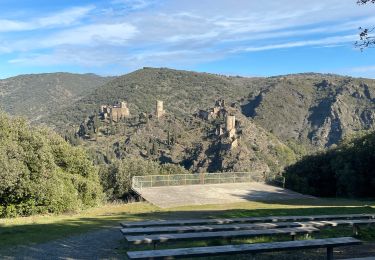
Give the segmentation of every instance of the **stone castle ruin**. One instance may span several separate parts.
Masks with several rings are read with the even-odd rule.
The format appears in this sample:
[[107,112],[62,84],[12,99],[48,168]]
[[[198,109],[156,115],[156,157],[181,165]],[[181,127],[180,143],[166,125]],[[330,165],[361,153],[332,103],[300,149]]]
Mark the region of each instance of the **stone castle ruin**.
[[215,107],[212,108],[208,110],[199,110],[197,115],[198,115],[199,118],[206,120],[210,120],[218,118],[223,117],[227,114],[227,112],[224,100],[220,99],[215,102]]
[[[127,102],[123,101],[112,105],[101,105],[100,108],[99,116],[100,116],[102,120],[110,120],[114,122],[119,122],[119,121],[130,117],[130,112],[128,107],[127,106]],[[156,102],[155,113],[155,117],[158,119],[164,116],[166,112],[164,109],[163,105],[163,101],[157,100]],[[148,118],[147,114],[141,112],[142,116],[140,117]]]
[[155,115],[157,119],[158,117],[158,119],[162,117],[165,113],[165,111],[163,107],[163,101],[157,100],[156,102],[156,106]]
[[239,143],[239,139],[237,135],[237,129],[236,120],[235,116],[230,114],[225,102],[223,99],[218,99],[215,103],[214,107],[207,110],[199,110],[196,116],[204,120],[213,120],[219,118],[225,119],[225,125],[218,125],[214,133],[221,138],[222,146],[226,149],[231,150],[237,147]]
[[130,113],[126,102],[124,101],[120,102],[119,102],[113,105],[101,105],[100,110],[100,115],[102,118],[103,119],[109,119],[113,121],[114,122],[118,122],[123,119],[126,118],[130,117]]

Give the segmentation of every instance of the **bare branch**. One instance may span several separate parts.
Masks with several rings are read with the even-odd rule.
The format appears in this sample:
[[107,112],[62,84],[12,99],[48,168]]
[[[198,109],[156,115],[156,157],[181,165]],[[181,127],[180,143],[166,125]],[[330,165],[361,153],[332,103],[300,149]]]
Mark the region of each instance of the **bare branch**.
[[362,5],[369,3],[375,3],[375,0],[357,0],[357,4]]
[[[360,40],[355,42],[355,46],[361,50],[362,51],[367,48],[370,48],[375,47],[375,37],[373,34],[373,30],[374,32],[375,28],[371,28],[371,29],[359,27],[360,32],[361,31],[359,35],[360,36]],[[375,0],[357,0],[357,4],[360,5],[364,5],[370,3],[375,4]]]

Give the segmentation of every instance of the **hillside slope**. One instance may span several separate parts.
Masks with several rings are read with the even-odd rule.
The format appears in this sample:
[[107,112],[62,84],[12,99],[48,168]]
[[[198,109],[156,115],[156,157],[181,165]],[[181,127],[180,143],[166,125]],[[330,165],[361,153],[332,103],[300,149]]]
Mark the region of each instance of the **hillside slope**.
[[110,80],[110,78],[101,77],[93,74],[50,73],[46,74],[39,74],[23,75],[2,80],[0,80],[0,107],[6,112],[12,115],[19,115],[27,117],[31,121],[37,121],[55,111],[64,107],[68,106],[97,87],[104,84]]
[[68,109],[59,112],[49,118],[47,122],[51,124],[62,125],[70,124],[77,125],[86,117],[98,111],[101,104],[111,104],[121,100],[127,100],[132,115],[137,115],[141,112],[151,112],[154,108],[156,99],[163,100],[165,109],[177,115],[188,115],[194,112],[199,108],[208,108],[218,99],[223,97],[228,101],[235,101],[247,96],[251,92],[258,89],[255,83],[253,85],[253,79],[247,79],[244,81],[235,78],[205,73],[200,73],[167,69],[163,68],[158,69],[150,68],[145,68],[120,77],[98,88]]
[[244,116],[238,108],[226,106],[221,106],[221,111],[228,115],[234,116],[235,120],[231,134],[226,125],[227,116],[219,116],[214,119],[207,119],[194,115],[179,117],[168,111],[164,116],[157,118],[151,114],[146,117],[135,117],[122,120],[116,123],[112,123],[108,120],[89,120],[86,125],[81,127],[86,133],[80,131],[81,143],[86,146],[99,164],[103,162],[107,163],[116,158],[121,159],[132,157],[156,161],[163,163],[171,163],[181,165],[194,172],[244,171],[260,174],[264,177],[280,172],[283,168],[296,160],[296,155],[291,149],[281,142],[273,135]]
[[318,147],[328,147],[339,142],[346,136],[358,131],[375,129],[375,84],[374,80],[319,74],[301,74],[267,79],[270,81],[265,88],[257,93],[242,107],[244,114],[254,119],[256,123],[271,131],[283,140],[293,140]]
[[302,74],[265,78],[253,78],[231,77],[212,74],[173,70],[164,68],[158,69],[146,68],[117,78],[100,87],[70,107],[54,114],[46,120],[49,124],[61,127],[68,125],[78,126],[86,117],[97,113],[101,104],[111,104],[117,101],[124,100],[128,101],[131,115],[137,115],[141,112],[153,112],[156,99],[163,100],[167,111],[179,116],[189,115],[198,110],[210,107],[216,99],[224,98],[229,104],[234,103],[241,106],[243,114],[285,142],[303,144],[307,146],[316,148],[329,147],[339,142],[345,136],[358,131],[375,129],[375,80],[363,79],[323,74]]

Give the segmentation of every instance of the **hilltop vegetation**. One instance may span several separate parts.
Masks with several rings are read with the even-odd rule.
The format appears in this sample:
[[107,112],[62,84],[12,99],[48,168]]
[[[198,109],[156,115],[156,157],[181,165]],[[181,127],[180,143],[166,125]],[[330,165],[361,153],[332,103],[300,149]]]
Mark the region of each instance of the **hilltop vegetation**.
[[211,107],[217,99],[224,98],[229,102],[238,100],[246,96],[257,87],[250,84],[252,80],[244,82],[240,79],[218,75],[175,70],[160,68],[162,69],[145,68],[119,77],[100,87],[67,109],[62,110],[48,118],[46,122],[52,125],[62,126],[69,125],[79,125],[85,118],[98,112],[100,105],[105,104],[112,104],[120,100],[127,100],[131,114],[136,116],[142,112],[149,112],[153,111],[156,98],[164,101],[165,108],[171,113],[177,116],[187,116],[197,111],[197,109]]
[[319,148],[328,147],[338,143],[345,137],[362,130],[375,130],[375,111],[374,107],[375,95],[375,80],[359,79],[334,75],[316,74],[301,74],[282,77],[274,77],[268,79],[267,87],[258,93],[254,94],[244,106],[244,113],[253,118],[255,122],[272,132],[283,140],[293,140],[303,144]]
[[335,145],[346,136],[361,130],[370,130],[375,128],[375,112],[373,104],[375,100],[375,80],[359,79],[328,74],[302,74],[263,78],[230,77],[212,74],[165,69],[145,68],[117,78],[98,88],[71,106],[53,114],[44,120],[49,124],[65,129],[68,125],[77,127],[85,118],[98,112],[100,104],[111,104],[121,100],[127,100],[131,114],[136,116],[142,112],[151,112],[154,108],[155,99],[163,100],[168,111],[177,116],[188,116],[200,109],[210,108],[216,99],[224,98],[229,104],[235,103],[241,107],[243,114],[252,119],[258,125],[271,132],[284,142],[292,144],[302,144],[308,152]]
[[330,149],[327,151],[305,157],[293,165],[287,168],[285,174],[287,187],[300,192],[318,196],[331,197],[375,197],[375,171],[374,167],[375,153],[375,133],[371,133],[357,138],[346,140],[340,144],[335,148]]
[[2,80],[0,80],[0,107],[4,111],[12,115],[17,115],[26,117],[31,121],[38,121],[47,116],[52,112],[68,106],[93,90],[97,87],[108,82],[111,78],[102,77],[92,74],[51,73],[46,74],[39,74],[23,75]]

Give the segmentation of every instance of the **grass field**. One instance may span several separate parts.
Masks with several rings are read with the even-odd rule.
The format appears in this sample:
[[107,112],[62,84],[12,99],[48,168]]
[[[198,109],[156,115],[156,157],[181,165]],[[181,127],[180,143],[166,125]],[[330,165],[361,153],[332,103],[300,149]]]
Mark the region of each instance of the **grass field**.
[[[51,215],[37,216],[9,219],[0,219],[0,244],[2,249],[12,246],[34,243],[39,243],[86,232],[96,229],[118,225],[122,221],[130,221],[152,219],[183,218],[243,217],[250,216],[287,215],[339,214],[358,213],[375,213],[375,201],[342,200],[342,199],[311,199],[300,201],[285,201],[281,204],[278,202],[251,202],[232,204],[194,206],[164,209],[160,209],[147,203],[143,202],[128,204],[110,204],[76,213],[57,216]],[[375,240],[375,232],[361,232],[367,240]],[[336,231],[328,231],[328,235]],[[324,237],[325,233],[320,234]]]

